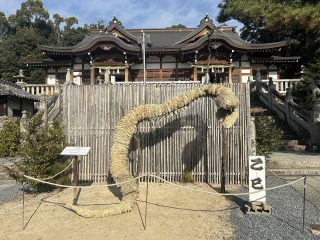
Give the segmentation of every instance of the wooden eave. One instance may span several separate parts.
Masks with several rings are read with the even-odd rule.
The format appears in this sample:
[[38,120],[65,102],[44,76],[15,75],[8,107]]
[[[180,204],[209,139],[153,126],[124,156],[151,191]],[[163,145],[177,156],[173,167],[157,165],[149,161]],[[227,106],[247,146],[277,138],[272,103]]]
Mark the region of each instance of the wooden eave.
[[109,66],[126,66],[126,64],[122,62],[110,61],[103,61],[101,62],[94,62],[94,66],[96,67]]
[[101,34],[96,36],[92,39],[92,40],[84,42],[82,42],[74,46],[70,47],[55,47],[39,45],[39,49],[49,55],[77,55],[85,53],[86,54],[94,50],[96,45],[99,43],[103,42],[107,42],[112,43],[119,47],[122,51],[125,51],[129,53],[137,53],[141,51],[140,47],[136,45],[130,45],[125,43],[119,38],[110,34],[104,33]]
[[[229,63],[225,60],[211,59],[210,58],[209,65],[225,65]],[[207,65],[208,63],[208,61],[206,60],[197,60],[197,65]]]
[[62,60],[61,61],[57,60],[42,60],[44,61],[39,61],[29,62],[26,64],[28,68],[29,67],[72,67],[73,63],[73,61],[72,60],[68,61]]
[[299,62],[299,61],[301,57],[299,56],[284,57],[278,56],[272,56],[270,57],[250,57],[249,60],[253,63],[295,63]]
[[[285,41],[281,42],[262,44],[251,44],[244,41],[240,41],[236,39],[230,37],[229,38],[227,34],[222,33],[218,33],[211,36],[210,41],[212,42],[216,41],[225,43],[226,46],[231,49],[240,52],[262,52],[273,51],[282,47],[286,45]],[[186,44],[185,46],[181,47],[182,52],[191,52],[197,50],[207,44],[206,42],[208,42],[208,37],[204,36],[203,36],[195,42],[190,44]]]

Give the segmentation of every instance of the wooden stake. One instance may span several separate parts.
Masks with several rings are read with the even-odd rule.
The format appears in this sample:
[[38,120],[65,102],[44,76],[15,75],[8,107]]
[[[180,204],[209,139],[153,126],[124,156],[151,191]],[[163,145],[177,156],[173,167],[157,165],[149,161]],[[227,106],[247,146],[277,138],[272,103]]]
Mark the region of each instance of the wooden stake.
[[225,193],[226,177],[226,171],[225,173],[227,159],[228,153],[228,144],[227,133],[227,129],[224,127],[222,127],[222,140],[223,148],[222,155],[221,172],[221,193]]
[[[77,186],[78,182],[78,156],[75,156],[73,160],[73,186]],[[76,205],[77,201],[77,194],[78,188],[74,188],[74,194],[73,205]]]

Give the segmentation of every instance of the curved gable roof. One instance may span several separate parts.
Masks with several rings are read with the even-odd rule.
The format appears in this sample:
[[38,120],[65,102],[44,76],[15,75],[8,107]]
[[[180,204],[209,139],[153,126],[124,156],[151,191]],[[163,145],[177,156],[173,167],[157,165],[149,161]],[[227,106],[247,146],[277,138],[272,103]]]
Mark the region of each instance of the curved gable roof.
[[117,45],[122,49],[129,52],[138,52],[140,51],[140,47],[136,45],[128,44],[124,42],[119,38],[109,33],[106,33],[102,32],[102,33],[88,37],[86,37],[83,41],[78,44],[74,46],[66,47],[59,47],[49,46],[39,45],[39,49],[46,52],[67,53],[74,54],[78,53],[82,53],[91,51],[94,47],[96,45],[101,42],[111,42]]
[[[152,47],[147,47],[145,52],[150,52],[165,51],[169,52],[173,50],[176,51],[192,51],[202,46],[209,40],[207,32],[213,31],[210,37],[210,41],[219,41],[224,43],[230,48],[240,51],[266,51],[279,48],[286,45],[285,41],[281,42],[261,44],[252,44],[245,41],[236,33],[234,27],[216,26],[207,14],[201,21],[199,26],[196,28],[176,28],[150,29],[142,30],[151,37]],[[55,54],[80,54],[89,52],[96,48],[98,44],[109,43],[114,44],[124,51],[134,53],[141,52],[141,47],[138,40],[141,36],[142,29],[124,29],[121,22],[116,18],[114,17],[105,31],[99,29],[91,30],[89,34],[81,42],[76,45],[68,47],[39,46],[40,49],[45,52]]]

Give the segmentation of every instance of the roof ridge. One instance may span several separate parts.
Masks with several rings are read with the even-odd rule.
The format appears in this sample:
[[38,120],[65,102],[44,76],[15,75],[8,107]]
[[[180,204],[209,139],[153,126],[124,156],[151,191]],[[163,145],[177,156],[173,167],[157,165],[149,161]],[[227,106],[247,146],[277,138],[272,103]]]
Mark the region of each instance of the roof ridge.
[[0,79],[0,84],[3,84],[8,85],[19,89],[23,89],[21,87],[14,83],[10,81],[2,79]]

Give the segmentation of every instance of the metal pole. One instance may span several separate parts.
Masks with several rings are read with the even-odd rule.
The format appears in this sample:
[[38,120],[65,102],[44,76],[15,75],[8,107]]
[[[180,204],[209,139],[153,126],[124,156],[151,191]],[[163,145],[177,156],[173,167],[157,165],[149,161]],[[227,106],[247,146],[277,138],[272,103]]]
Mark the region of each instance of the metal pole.
[[221,128],[222,132],[222,139],[223,149],[222,154],[221,171],[221,193],[225,193],[226,191],[226,168],[228,153],[228,143],[227,134],[227,130],[226,128],[222,126]]
[[144,77],[144,85],[146,82],[146,66],[145,51],[145,34],[146,33],[142,32],[142,45],[143,57],[143,61]]
[[306,195],[306,177],[304,174],[304,185],[303,200],[303,221],[302,232],[304,232],[305,224],[305,211]]
[[25,182],[26,181],[22,180],[22,186],[23,196],[22,200],[23,210],[23,215],[22,213],[23,217],[23,229],[22,227],[23,231],[25,228],[24,224],[25,212],[24,208],[25,204]]
[[[73,163],[73,186],[77,186],[78,182],[78,156],[74,156]],[[73,205],[76,205],[77,201],[77,194],[78,188],[74,188],[74,194]]]
[[147,219],[147,212],[148,198],[148,193],[149,179],[149,173],[147,176],[147,180],[146,195],[146,199],[145,214],[145,221],[144,228],[146,231]]

